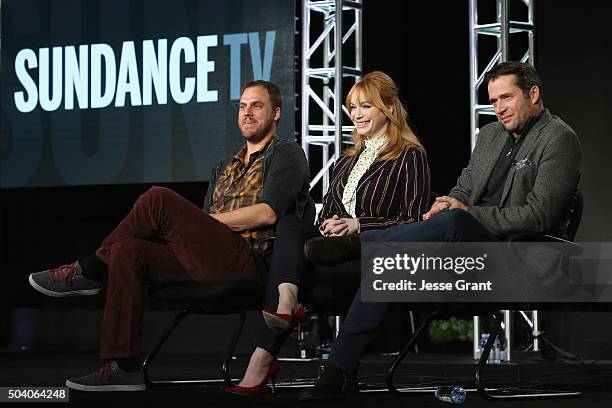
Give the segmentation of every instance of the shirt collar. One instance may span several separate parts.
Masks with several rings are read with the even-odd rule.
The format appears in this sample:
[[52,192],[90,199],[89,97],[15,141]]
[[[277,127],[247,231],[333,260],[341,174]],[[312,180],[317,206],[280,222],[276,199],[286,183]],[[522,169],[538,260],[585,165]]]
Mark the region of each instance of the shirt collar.
[[[266,152],[274,142],[276,137],[272,137],[261,149],[251,154],[251,159],[248,161],[250,162]],[[243,162],[246,155],[247,149],[246,143],[233,157],[233,161],[238,161]]]
[[365,147],[370,149],[379,150],[384,146],[385,146],[388,141],[387,135],[383,135],[373,139],[366,139],[364,140],[365,144]]
[[[523,139],[525,135],[529,132],[536,122],[540,121],[539,120],[542,116],[544,112],[544,110],[542,110],[542,111],[535,115],[529,118],[528,119],[524,125],[522,129],[519,130],[519,137],[515,139]],[[510,132],[508,132],[510,136],[514,138],[513,134]]]

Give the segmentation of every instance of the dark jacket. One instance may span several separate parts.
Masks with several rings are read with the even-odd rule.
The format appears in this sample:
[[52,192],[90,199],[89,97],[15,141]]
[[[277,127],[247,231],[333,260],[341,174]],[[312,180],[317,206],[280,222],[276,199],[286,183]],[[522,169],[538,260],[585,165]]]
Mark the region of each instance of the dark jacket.
[[[265,161],[263,169],[263,190],[256,203],[267,203],[275,212],[278,219],[287,214],[292,214],[302,217],[308,200],[309,182],[309,167],[304,152],[299,145],[294,142],[276,138],[266,153]],[[221,161],[214,167],[204,201],[203,209],[206,213],[210,212],[212,195],[218,175],[231,163],[233,156]]]
[[476,206],[485,189],[487,183],[507,138],[507,132],[500,122],[490,124],[482,128],[468,165],[463,171],[456,185],[449,194],[467,205],[470,213],[484,226],[495,235],[501,236],[520,231],[549,233],[564,238],[573,203],[573,199],[581,173],[582,151],[578,138],[572,128],[559,118],[545,110],[539,119],[530,129],[515,158],[515,163],[508,173],[499,206]]

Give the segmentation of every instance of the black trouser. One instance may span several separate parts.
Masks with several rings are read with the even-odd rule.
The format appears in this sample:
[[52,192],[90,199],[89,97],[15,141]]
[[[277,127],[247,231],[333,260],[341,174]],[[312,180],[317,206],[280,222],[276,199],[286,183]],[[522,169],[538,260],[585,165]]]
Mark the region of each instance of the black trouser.
[[[307,264],[304,254],[304,242],[312,237],[321,236],[316,227],[311,224],[306,225],[302,219],[292,214],[281,218],[277,223],[275,233],[276,237],[266,284],[266,289],[262,309],[276,311],[279,299],[278,285],[282,283],[291,283],[300,286]],[[262,316],[258,313],[255,337],[256,345],[275,355],[289,334],[288,332],[278,335],[267,327]]]
[[[382,230],[363,232],[360,237],[362,242],[455,242],[459,241],[468,242],[494,242],[500,240],[488,231],[472,216],[468,212],[457,209],[443,211],[428,220],[411,224],[404,224]],[[329,360],[335,367],[348,374],[354,374],[357,370],[359,361],[366,347],[374,338],[379,327],[383,321],[389,306],[389,302],[362,302],[360,289],[356,294],[346,317],[342,324],[338,336],[334,342]]]

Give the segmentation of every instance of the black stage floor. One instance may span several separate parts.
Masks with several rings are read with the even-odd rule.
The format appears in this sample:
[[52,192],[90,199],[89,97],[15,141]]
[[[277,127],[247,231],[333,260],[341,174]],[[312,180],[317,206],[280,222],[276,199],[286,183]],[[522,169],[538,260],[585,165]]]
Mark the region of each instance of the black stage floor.
[[[431,392],[411,393],[398,396],[385,391],[375,391],[365,385],[363,391],[343,403],[299,403],[297,399],[299,388],[278,388],[275,394],[247,397],[236,396],[225,393],[222,385],[190,386],[150,387],[144,392],[89,393],[74,391],[70,392],[70,406],[159,406],[180,407],[187,406],[210,407],[265,407],[310,406],[315,407],[350,406],[354,408],[375,406],[402,407],[445,407],[445,403],[438,401]],[[576,399],[516,401],[487,401],[475,392],[469,392],[463,407],[609,407],[612,400],[612,361],[590,361],[579,363],[556,362],[552,363],[533,360],[526,360],[518,364],[514,363],[490,366],[486,373],[496,385],[511,385],[519,378],[525,383],[537,387],[545,386],[582,391],[584,396]],[[0,352],[0,386],[63,386],[66,378],[91,372],[100,365],[95,353],[25,351],[21,352]],[[397,382],[423,385],[460,384],[468,389],[472,387],[475,364],[469,357],[449,354],[420,354],[408,356]],[[159,355],[150,375],[155,379],[181,378],[186,379],[218,377],[220,369],[220,356],[172,353]],[[376,355],[363,358],[359,375],[362,384],[375,385],[384,383],[383,375],[392,357]],[[315,361],[282,361],[279,381],[291,381],[311,378],[317,375],[319,363]],[[236,376],[241,375],[247,356],[241,356],[233,363],[232,374]]]

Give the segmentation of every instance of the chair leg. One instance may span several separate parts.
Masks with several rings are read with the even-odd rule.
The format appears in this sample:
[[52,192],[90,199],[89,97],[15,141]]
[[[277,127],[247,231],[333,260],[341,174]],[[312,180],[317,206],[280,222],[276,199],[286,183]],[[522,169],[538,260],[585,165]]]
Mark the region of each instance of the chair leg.
[[196,310],[183,310],[177,314],[167,327],[160,339],[144,361],[142,368],[145,378],[146,385],[154,385],[156,386],[165,385],[192,384],[190,385],[205,384],[211,385],[214,384],[225,384],[231,387],[237,384],[230,378],[229,366],[232,359],[246,320],[246,316],[244,311],[239,313],[239,322],[237,327],[234,332],[222,364],[222,379],[186,380],[168,380],[154,381],[150,379],[148,372],[154,358],[163,345],[173,332],[183,318],[189,314],[195,313],[202,314]]
[[440,315],[441,311],[435,311],[426,317],[426,318],[421,324],[407,343],[393,361],[390,367],[388,368],[386,378],[386,383],[390,391],[394,393],[400,393],[394,383],[394,374],[399,365],[402,361],[407,353],[420,337],[427,327],[436,317]]
[[148,369],[149,369],[155,356],[183,318],[189,314],[194,313],[190,310],[183,310],[177,314],[167,327],[159,340],[152,350],[145,359],[142,368],[144,375],[146,383],[151,385],[159,383],[155,381],[150,380],[148,373]]
[[500,310],[490,314],[494,317],[494,326],[490,332],[480,357],[475,374],[475,384],[480,394],[486,397],[487,392],[482,382],[483,375],[487,362],[496,339],[500,331],[503,319],[503,314]]
[[232,387],[237,385],[231,378],[229,373],[229,369],[230,363],[234,355],[235,350],[238,342],[240,338],[246,319],[244,310],[239,314],[240,320],[238,326],[234,332],[222,365],[222,375],[225,383],[228,387]]
[[483,375],[486,364],[496,338],[499,334],[503,320],[503,314],[500,310],[490,314],[495,318],[494,327],[490,333],[481,355],[475,375],[475,385],[480,395],[489,400],[530,399],[557,398],[566,398],[579,397],[583,393],[576,391],[539,390],[520,388],[486,389],[483,383]]

